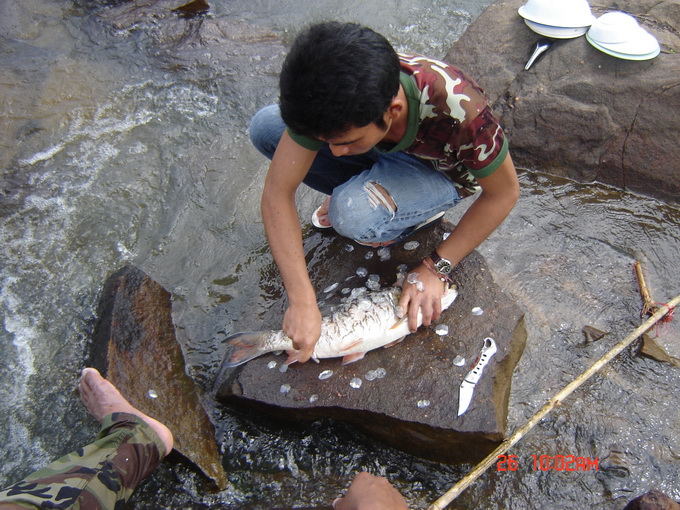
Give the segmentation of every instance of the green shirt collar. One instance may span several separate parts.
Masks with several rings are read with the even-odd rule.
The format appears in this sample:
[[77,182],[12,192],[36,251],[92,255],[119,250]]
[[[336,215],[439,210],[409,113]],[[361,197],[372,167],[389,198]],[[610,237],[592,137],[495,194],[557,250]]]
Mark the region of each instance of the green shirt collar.
[[420,105],[419,92],[415,80],[412,76],[407,74],[402,71],[400,74],[400,82],[404,90],[407,99],[408,109],[408,113],[407,128],[404,136],[398,144],[388,148],[382,148],[379,144],[375,149],[382,153],[392,153],[403,150],[412,145],[415,140],[419,124],[419,113]]

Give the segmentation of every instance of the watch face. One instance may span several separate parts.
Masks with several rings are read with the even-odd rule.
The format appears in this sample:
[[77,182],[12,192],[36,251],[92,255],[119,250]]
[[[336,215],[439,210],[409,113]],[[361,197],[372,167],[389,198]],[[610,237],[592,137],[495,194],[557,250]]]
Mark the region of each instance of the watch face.
[[438,272],[443,274],[447,274],[452,270],[452,266],[451,262],[445,259],[441,258],[436,262],[435,266]]

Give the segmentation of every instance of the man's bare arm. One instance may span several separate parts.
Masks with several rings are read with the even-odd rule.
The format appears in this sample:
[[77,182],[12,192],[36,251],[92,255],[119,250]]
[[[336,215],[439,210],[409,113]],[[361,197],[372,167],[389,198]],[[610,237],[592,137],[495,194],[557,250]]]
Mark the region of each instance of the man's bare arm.
[[[509,153],[503,162],[490,176],[477,179],[482,191],[463,216],[451,234],[437,249],[438,255],[451,261],[454,266],[483,242],[504,220],[517,202],[519,195],[519,184],[515,168]],[[419,292],[414,285],[405,284],[400,302],[401,308],[409,314],[409,327],[415,332],[418,308],[423,312],[423,324],[428,325],[441,314],[441,298],[443,294],[443,285],[433,273],[426,266],[422,265],[416,268],[425,287],[423,292]]]
[[310,358],[320,335],[321,317],[316,300],[316,294],[309,277],[304,256],[300,221],[295,203],[295,193],[308,171],[317,153],[300,146],[284,132],[273,158],[266,178],[262,198],[262,214],[265,230],[274,259],[281,274],[289,300],[289,307],[284,315],[283,329],[286,334],[293,339],[294,346],[300,350],[298,360],[303,363]]

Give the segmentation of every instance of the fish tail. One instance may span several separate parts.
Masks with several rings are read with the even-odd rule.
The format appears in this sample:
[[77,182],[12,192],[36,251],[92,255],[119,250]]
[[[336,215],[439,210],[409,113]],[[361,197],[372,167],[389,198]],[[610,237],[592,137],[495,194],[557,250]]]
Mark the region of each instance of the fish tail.
[[223,366],[231,368],[245,363],[270,351],[262,348],[270,332],[256,331],[246,331],[229,336],[225,341],[230,347],[225,356],[225,361],[223,361]]

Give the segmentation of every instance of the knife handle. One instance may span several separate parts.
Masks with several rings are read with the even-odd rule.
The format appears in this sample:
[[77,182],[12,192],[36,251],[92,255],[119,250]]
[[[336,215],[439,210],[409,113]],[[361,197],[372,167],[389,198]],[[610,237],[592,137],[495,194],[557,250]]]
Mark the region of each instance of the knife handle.
[[492,337],[487,337],[484,341],[484,345],[482,349],[480,358],[476,365],[468,374],[465,378],[468,383],[476,384],[479,380],[486,365],[491,357],[496,353],[497,349],[495,342]]

